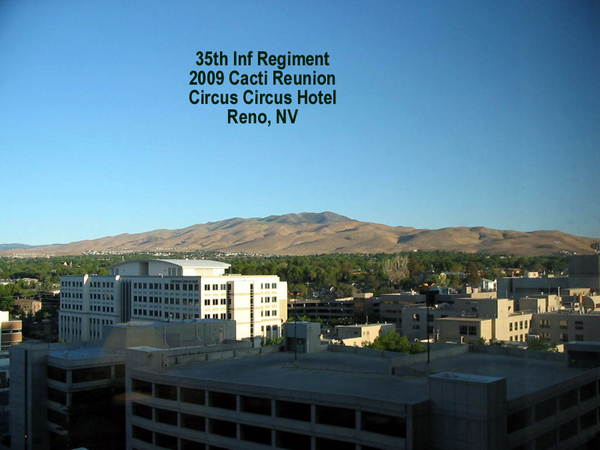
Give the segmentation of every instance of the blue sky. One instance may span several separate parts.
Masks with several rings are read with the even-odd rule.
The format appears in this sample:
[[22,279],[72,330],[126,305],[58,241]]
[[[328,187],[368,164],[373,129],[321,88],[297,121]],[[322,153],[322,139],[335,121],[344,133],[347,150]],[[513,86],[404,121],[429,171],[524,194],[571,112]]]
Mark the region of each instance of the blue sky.
[[[583,236],[600,237],[600,3],[596,1],[321,1],[162,1],[100,2],[3,0],[0,4],[0,139],[2,210],[0,218],[0,242],[38,244],[64,242],[164,228],[172,229],[235,217],[263,217],[274,214],[331,211],[360,220],[420,228],[471,226],[521,230],[555,229]],[[232,52],[265,51],[271,54],[329,54],[329,67],[290,67],[285,73],[334,73],[336,86],[203,86],[204,91],[242,94],[245,89],[295,94],[297,90],[336,92],[337,105],[285,106],[300,111],[294,125],[227,124],[227,109],[266,113],[274,121],[276,106],[220,105],[193,105],[188,101],[190,72],[196,69],[196,51],[224,51],[230,65],[213,69],[244,71],[249,74],[274,67],[232,67]]]

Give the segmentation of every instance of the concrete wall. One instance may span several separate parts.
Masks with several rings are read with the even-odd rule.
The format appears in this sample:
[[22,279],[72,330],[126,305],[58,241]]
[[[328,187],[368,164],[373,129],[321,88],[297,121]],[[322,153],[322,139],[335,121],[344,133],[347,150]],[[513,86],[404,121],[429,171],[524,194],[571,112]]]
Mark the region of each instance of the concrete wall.
[[499,450],[507,448],[506,419],[506,404],[507,395],[505,378],[489,377],[448,372],[429,376],[429,391],[432,414],[431,431],[433,447],[442,450],[461,450],[465,449],[478,450]]
[[50,346],[46,344],[25,344],[18,346],[10,347],[11,364],[10,405],[11,414],[10,419],[11,449],[34,449],[47,448],[48,444],[46,428],[47,424],[46,403],[46,358],[49,352]]

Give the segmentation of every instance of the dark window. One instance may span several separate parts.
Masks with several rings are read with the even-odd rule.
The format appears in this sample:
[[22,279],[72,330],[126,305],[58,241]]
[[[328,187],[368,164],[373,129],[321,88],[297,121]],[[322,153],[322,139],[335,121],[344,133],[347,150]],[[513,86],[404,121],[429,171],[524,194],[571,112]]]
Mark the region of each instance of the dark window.
[[560,410],[562,411],[571,407],[577,405],[578,399],[578,394],[576,389],[560,395],[559,400]]
[[362,429],[365,431],[388,435],[397,437],[406,438],[406,421],[404,418],[386,415],[363,411],[362,414]]
[[124,378],[125,376],[125,365],[116,365],[115,368],[115,378]]
[[316,408],[316,422],[318,423],[342,427],[351,428],[355,428],[355,411],[351,409],[333,407],[317,405]]
[[261,444],[271,446],[271,430],[267,428],[259,427],[249,425],[241,424],[241,439],[245,441],[255,442]]
[[283,418],[311,422],[311,408],[310,404],[292,402],[284,401],[277,401],[277,416]]
[[333,449],[340,450],[355,450],[355,444],[347,442],[336,440],[321,438],[316,438],[316,450],[329,450]]
[[596,425],[597,423],[597,414],[595,409],[585,414],[583,414],[580,418],[580,425],[582,430]]
[[53,380],[61,382],[66,383],[66,370],[48,365],[47,368],[47,378]]
[[230,422],[216,419],[211,419],[209,423],[211,433],[235,439],[236,437],[236,425],[234,422]]
[[270,399],[254,397],[242,396],[241,399],[241,411],[256,414],[267,415],[271,415],[271,401]]
[[67,427],[67,420],[66,415],[57,411],[51,409],[47,409],[47,419],[48,421],[65,428]]
[[132,405],[132,414],[136,416],[144,418],[150,420],[152,420],[152,408],[146,405],[141,404],[133,402]]
[[[181,450],[203,450],[207,449],[205,444],[187,440],[185,439],[181,439]],[[215,448],[214,446],[210,448]]]
[[559,429],[559,439],[561,442],[577,434],[578,432],[578,423],[577,418],[561,425]]
[[134,425],[132,428],[132,435],[134,439],[136,439],[152,444],[152,433],[151,431]]
[[48,387],[47,390],[47,396],[48,400],[65,405],[66,405],[66,393],[53,388]]
[[205,391],[197,389],[182,387],[180,389],[181,401],[188,403],[203,405],[205,404]]
[[83,409],[89,408],[89,406],[93,404],[103,403],[110,403],[112,398],[112,394],[110,388],[99,388],[97,389],[88,389],[80,391],[76,391],[72,393],[72,407],[77,408],[79,407]]
[[177,401],[177,387],[175,386],[160,384],[155,384],[155,397],[159,398]]
[[539,403],[535,405],[534,412],[535,418],[535,422],[545,419],[551,416],[556,414],[557,410],[557,405],[556,398],[552,398],[545,401]]
[[535,440],[535,449],[542,449],[553,448],[556,444],[556,431],[557,430],[553,429],[540,436]]
[[175,436],[167,435],[160,433],[156,433],[156,445],[159,447],[170,449],[174,449],[176,450],[178,447],[178,441],[176,437]]
[[581,387],[580,390],[580,401],[585,401],[596,396],[597,395],[596,390],[596,382],[592,382]]
[[224,393],[218,392],[210,392],[209,394],[210,402],[210,406],[223,409],[236,410],[236,398],[235,394]]
[[152,385],[151,383],[146,381],[133,378],[132,381],[132,391],[134,392],[143,394],[152,396]]
[[199,431],[205,431],[205,417],[197,416],[189,414],[181,413],[181,427],[187,428]]
[[157,408],[155,408],[155,420],[158,422],[170,425],[177,426],[177,413],[173,411]]
[[507,431],[509,434],[521,429],[531,424],[530,421],[528,411],[527,409],[522,409],[508,415],[507,422]]
[[303,450],[311,448],[311,436],[288,432],[279,431],[277,433],[277,448],[289,449],[294,450]]
[[110,379],[111,377],[111,370],[110,366],[105,366],[101,367],[96,367],[81,369],[74,369],[72,372],[72,379],[73,383],[87,382]]

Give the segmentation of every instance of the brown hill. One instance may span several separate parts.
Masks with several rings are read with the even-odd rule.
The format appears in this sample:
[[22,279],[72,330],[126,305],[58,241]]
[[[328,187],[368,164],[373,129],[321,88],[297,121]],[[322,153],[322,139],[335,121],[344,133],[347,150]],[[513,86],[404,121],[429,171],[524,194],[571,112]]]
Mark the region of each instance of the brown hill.
[[592,238],[579,237],[556,231],[543,231],[525,232],[498,230],[481,227],[461,227],[433,230],[391,226],[355,220],[329,212],[292,214],[247,219],[237,218],[194,225],[183,229],[171,230],[164,229],[135,234],[124,234],[92,240],[0,252],[4,254],[38,255],[77,254],[88,252],[118,252],[191,251],[197,250],[264,254],[301,255],[332,253],[389,253],[418,250],[441,250],[494,253],[530,256],[567,252],[572,253],[591,253]]

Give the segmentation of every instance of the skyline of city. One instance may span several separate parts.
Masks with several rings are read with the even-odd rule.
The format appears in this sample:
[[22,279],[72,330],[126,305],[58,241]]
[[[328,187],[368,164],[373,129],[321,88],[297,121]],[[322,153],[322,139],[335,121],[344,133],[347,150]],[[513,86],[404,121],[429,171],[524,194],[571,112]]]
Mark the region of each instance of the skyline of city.
[[[249,218],[292,213],[330,211],[361,221],[428,229],[462,226],[524,231],[555,230],[592,238],[600,236],[600,188],[593,170],[600,165],[600,59],[599,3],[591,1],[477,2],[313,2],[298,4],[264,1],[248,4],[180,2],[176,7],[159,2],[82,4],[65,1],[42,4],[3,2],[0,6],[0,56],[5,70],[0,74],[0,150],[6,171],[2,180],[4,212],[30,211],[26,219],[0,221],[0,243],[52,244],[160,229],[175,229],[237,217]],[[191,90],[230,95],[291,94],[290,105],[204,105],[191,103]],[[272,55],[328,55],[328,65],[295,66],[259,65],[259,51]],[[287,74],[334,74],[334,85],[284,86],[273,83],[275,69]],[[273,125],[228,123],[229,110],[268,115]],[[190,85],[192,71],[223,70],[223,85]],[[336,95],[336,104],[299,105],[297,90]],[[229,73],[234,70],[250,75],[266,71],[269,83],[241,87]],[[196,64],[198,52],[221,52],[228,56],[228,65],[205,67]],[[276,109],[296,110],[295,123],[275,124]],[[234,54],[253,55],[251,65],[234,66]]]

